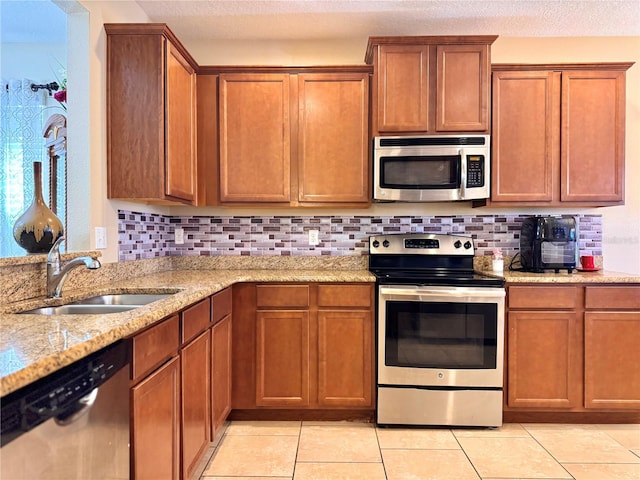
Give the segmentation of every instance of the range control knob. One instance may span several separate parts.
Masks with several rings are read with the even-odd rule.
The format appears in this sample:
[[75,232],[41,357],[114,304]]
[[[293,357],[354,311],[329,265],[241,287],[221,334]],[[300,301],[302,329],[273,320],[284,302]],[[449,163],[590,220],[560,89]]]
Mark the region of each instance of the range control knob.
[[388,240],[384,240],[383,243],[383,247],[387,248],[388,246],[389,248],[390,242]]
[[456,240],[454,244],[454,247],[457,249],[461,247],[462,245],[462,244],[460,240]]
[[372,243],[372,245],[374,248],[378,248],[380,244],[378,240],[374,240]]
[[471,242],[468,241],[464,243],[464,248],[467,249],[471,248],[472,246]]

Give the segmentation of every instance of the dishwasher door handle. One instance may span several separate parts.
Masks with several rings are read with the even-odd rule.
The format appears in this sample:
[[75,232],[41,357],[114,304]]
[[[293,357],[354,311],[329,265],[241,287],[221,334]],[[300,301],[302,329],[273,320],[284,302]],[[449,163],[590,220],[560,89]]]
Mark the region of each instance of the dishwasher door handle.
[[99,388],[94,388],[90,393],[79,399],[73,407],[54,417],[54,420],[57,425],[62,427],[71,425],[86,415],[93,406],[96,400],[98,394]]

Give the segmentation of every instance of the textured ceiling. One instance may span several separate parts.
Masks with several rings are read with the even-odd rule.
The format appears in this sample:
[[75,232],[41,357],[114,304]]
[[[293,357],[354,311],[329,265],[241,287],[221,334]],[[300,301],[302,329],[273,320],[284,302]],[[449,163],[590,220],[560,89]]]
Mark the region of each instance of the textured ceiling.
[[180,39],[187,41],[215,39],[242,39],[246,40],[269,39],[277,40],[351,38],[384,35],[421,35],[494,34],[505,36],[640,36],[640,1],[568,0],[311,0],[282,1],[278,0],[171,0],[136,0],[153,22],[167,23]]

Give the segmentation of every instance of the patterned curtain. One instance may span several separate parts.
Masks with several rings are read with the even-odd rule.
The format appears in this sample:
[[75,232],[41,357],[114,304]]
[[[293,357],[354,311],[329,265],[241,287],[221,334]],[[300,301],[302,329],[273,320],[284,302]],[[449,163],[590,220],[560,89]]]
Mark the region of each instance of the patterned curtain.
[[0,91],[0,257],[22,256],[25,252],[13,239],[13,226],[16,220],[29,206],[33,198],[33,161],[43,161],[43,197],[48,199],[48,163],[44,146],[43,130],[44,91],[33,92],[30,87],[33,82],[29,79],[13,80],[2,79]]

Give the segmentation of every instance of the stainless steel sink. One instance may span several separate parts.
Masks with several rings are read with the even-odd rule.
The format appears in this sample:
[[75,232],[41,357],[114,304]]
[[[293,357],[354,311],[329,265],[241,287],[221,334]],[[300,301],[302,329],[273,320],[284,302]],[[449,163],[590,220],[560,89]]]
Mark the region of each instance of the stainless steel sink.
[[25,314],[59,315],[70,314],[103,314],[118,313],[138,308],[144,305],[166,298],[173,294],[105,294],[91,297],[73,302],[68,304],[57,306],[42,307],[18,313]]
[[20,312],[18,313],[25,314],[60,315],[67,314],[73,314],[77,315],[86,314],[103,314],[118,313],[134,309],[139,307],[142,305],[94,305],[72,304],[58,306],[37,308],[29,311]]
[[108,294],[91,297],[75,302],[69,305],[94,305],[117,306],[121,305],[132,306],[139,306],[144,305],[166,298],[172,294]]

